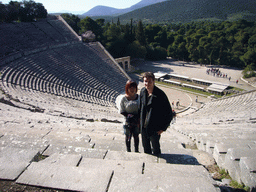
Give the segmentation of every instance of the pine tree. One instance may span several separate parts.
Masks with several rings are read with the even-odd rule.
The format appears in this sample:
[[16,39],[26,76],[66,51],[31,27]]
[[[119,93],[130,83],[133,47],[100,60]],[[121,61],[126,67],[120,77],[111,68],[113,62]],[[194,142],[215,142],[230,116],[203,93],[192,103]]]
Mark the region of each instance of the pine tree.
[[120,26],[120,20],[118,16],[117,25],[118,26]]
[[137,41],[139,41],[139,43],[143,46],[147,45],[146,44],[146,38],[143,27],[143,26],[141,19],[138,23],[137,29],[136,32],[136,36],[135,36]]

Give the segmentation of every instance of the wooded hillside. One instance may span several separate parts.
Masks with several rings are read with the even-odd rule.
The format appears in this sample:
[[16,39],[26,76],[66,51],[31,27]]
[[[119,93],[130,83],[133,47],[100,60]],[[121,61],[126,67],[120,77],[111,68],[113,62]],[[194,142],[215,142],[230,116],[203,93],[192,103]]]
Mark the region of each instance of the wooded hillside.
[[256,18],[256,0],[170,0],[164,2],[152,5],[118,16],[122,24],[123,23],[128,23],[132,17],[134,21],[141,20],[145,23],[161,23],[184,22],[188,22],[196,20],[204,19],[219,20],[230,20],[245,19],[253,22]]

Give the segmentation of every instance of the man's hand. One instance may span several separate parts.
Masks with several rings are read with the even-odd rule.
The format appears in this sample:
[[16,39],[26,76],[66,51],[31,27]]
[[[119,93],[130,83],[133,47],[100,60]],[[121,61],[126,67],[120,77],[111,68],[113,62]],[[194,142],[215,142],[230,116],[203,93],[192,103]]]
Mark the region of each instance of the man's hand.
[[163,130],[161,130],[156,133],[159,135],[161,135],[163,132]]

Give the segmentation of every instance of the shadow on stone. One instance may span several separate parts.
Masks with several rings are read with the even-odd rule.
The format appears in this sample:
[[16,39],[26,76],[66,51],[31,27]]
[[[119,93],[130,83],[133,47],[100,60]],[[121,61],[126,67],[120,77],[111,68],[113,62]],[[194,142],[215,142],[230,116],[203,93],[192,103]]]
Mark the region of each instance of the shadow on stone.
[[160,161],[159,159],[160,163],[162,161],[166,161],[166,163],[174,164],[191,165],[200,165],[200,164],[195,157],[185,154],[161,154],[159,157]]

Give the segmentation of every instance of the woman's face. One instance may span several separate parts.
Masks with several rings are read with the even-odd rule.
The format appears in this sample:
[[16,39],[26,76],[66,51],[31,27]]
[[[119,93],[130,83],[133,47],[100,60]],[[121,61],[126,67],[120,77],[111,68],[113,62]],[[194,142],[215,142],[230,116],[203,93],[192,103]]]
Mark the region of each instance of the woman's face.
[[136,87],[131,86],[128,90],[128,95],[130,96],[134,96],[137,92],[137,91]]

